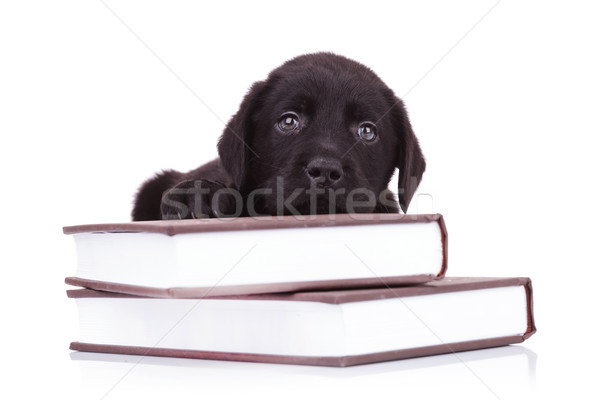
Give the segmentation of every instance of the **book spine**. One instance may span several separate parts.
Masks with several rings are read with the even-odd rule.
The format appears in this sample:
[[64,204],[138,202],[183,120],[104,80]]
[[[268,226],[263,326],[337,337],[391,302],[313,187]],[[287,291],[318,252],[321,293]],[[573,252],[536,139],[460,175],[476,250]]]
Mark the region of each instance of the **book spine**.
[[440,213],[436,216],[438,217],[437,222],[439,226],[441,234],[442,248],[443,256],[441,269],[437,276],[438,280],[444,277],[447,271],[448,267],[448,234],[443,216]]

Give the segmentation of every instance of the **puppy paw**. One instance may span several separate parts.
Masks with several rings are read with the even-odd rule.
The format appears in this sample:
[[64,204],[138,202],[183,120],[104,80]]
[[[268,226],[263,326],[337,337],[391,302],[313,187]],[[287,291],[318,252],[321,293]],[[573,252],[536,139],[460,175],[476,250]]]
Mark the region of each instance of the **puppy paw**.
[[163,219],[187,219],[212,218],[237,217],[236,212],[239,207],[236,207],[238,193],[231,189],[220,183],[206,180],[188,180],[180,183],[163,194],[161,204],[161,213]]

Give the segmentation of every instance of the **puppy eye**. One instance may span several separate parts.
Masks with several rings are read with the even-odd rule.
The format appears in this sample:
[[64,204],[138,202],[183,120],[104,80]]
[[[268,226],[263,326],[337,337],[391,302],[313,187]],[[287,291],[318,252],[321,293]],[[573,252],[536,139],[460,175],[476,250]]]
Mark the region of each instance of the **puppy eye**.
[[289,112],[284,114],[283,114],[278,123],[278,127],[282,132],[286,133],[290,133],[298,129],[299,125],[299,116],[294,113]]
[[368,142],[374,141],[377,137],[376,128],[375,124],[374,124],[370,122],[364,122],[359,126],[358,130],[358,134],[361,139]]

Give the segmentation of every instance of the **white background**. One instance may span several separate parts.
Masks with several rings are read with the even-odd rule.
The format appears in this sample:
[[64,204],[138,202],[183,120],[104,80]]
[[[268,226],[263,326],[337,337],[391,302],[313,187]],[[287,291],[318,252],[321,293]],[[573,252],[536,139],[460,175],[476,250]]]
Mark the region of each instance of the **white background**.
[[[329,396],[356,398],[392,396],[508,399],[597,393],[594,361],[599,357],[596,339],[599,219],[598,159],[600,66],[598,10],[594,1],[432,1],[410,2],[356,1],[249,2],[111,1],[2,2],[0,6],[0,92],[2,251],[2,363],[5,367],[0,390],[26,397],[103,398],[186,396],[323,398]],[[128,220],[133,194],[141,181],[162,168],[191,169],[215,156],[218,136],[252,82],[265,78],[268,72],[290,57],[319,50],[338,52],[368,65],[405,101],[429,165],[410,213],[439,212],[445,216],[450,236],[450,275],[530,276],[534,281],[537,334],[521,346],[449,356],[434,357],[339,370],[320,368],[183,360],[153,359],[101,356],[86,361],[83,353],[70,354],[68,343],[77,338],[76,310],[64,292],[63,278],[74,273],[74,248],[70,238],[62,235],[62,225]]]

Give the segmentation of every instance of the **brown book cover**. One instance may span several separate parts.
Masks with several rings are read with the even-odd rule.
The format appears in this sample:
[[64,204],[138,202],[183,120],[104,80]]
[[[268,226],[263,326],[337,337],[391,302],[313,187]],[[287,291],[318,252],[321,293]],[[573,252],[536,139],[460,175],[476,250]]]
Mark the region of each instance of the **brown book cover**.
[[[303,356],[233,352],[205,351],[194,349],[171,348],[76,342],[71,343],[70,349],[80,351],[140,355],[236,361],[299,364],[341,367],[375,362],[386,361],[480,349],[520,343],[532,336],[536,331],[533,313],[533,294],[531,280],[527,278],[461,278],[457,277],[438,280],[419,285],[379,288],[282,293],[275,293],[223,296],[208,296],[204,299],[267,300],[315,302],[337,305],[355,302],[363,302],[439,294],[516,286],[521,286],[525,289],[526,309],[526,329],[522,334],[492,337],[448,343],[440,342],[432,345],[363,354],[351,354],[340,356]],[[84,289],[66,291],[69,298],[141,298],[137,296]]]
[[63,232],[69,236],[84,233],[119,233],[142,232],[163,234],[169,236],[193,233],[241,231],[272,229],[307,228],[319,228],[353,226],[364,226],[378,224],[418,224],[435,222],[440,230],[442,261],[437,273],[410,274],[380,277],[374,275],[370,277],[261,283],[228,285],[224,284],[201,287],[161,287],[93,279],[79,276],[67,277],[64,281],[70,285],[83,287],[97,290],[152,297],[175,298],[203,297],[207,295],[222,295],[323,290],[358,287],[362,288],[401,285],[413,285],[443,278],[446,272],[448,263],[448,235],[442,215],[435,214],[404,215],[400,214],[336,214],[326,215],[286,216],[251,218],[180,220],[150,221],[69,226],[63,228]]
[[160,233],[170,236],[187,233],[247,230],[326,227],[337,226],[348,226],[378,224],[438,222],[442,231],[446,233],[444,222],[441,214],[366,214],[331,214],[274,216],[254,217],[194,219],[180,220],[170,220],[140,221],[117,223],[87,224],[63,227],[63,233],[68,235],[80,233],[97,232],[147,232]]

